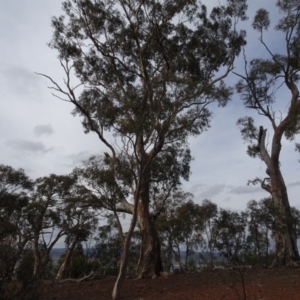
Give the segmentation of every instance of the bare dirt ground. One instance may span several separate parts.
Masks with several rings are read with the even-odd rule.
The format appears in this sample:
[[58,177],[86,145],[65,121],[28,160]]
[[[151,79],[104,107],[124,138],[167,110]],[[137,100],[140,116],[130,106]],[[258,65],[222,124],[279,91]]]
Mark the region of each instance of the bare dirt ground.
[[[127,279],[124,288],[124,300],[176,300],[180,299],[187,300],[199,299],[218,300],[224,300],[245,299],[243,292],[242,278],[243,276],[245,281],[246,300],[300,300],[300,269],[282,268],[276,269],[246,269],[242,277],[237,270],[227,270],[209,271],[200,273],[172,275],[156,278],[152,280],[139,280]],[[113,288],[115,277],[108,277],[103,279],[77,283],[57,283],[45,282],[41,288],[41,295],[40,299],[45,300],[55,299],[60,300],[98,300],[111,299],[111,293]]]

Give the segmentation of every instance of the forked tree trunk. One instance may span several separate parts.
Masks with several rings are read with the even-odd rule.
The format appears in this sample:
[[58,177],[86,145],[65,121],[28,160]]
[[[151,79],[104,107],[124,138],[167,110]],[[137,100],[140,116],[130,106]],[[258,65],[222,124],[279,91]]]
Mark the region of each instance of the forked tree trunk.
[[138,209],[138,220],[142,239],[140,253],[137,270],[137,278],[154,278],[160,275],[160,273],[163,269],[161,257],[161,251],[160,242],[157,231],[155,227],[155,221],[151,216],[149,212],[148,204],[144,202],[140,202]]

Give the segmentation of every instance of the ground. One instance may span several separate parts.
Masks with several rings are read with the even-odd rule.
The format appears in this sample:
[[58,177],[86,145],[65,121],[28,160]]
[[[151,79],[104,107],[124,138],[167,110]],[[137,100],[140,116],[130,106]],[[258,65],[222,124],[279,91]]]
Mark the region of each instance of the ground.
[[[150,280],[141,280],[127,279],[123,290],[124,300],[177,300],[181,299],[186,300],[200,299],[217,300],[232,300],[236,299],[259,300],[300,300],[300,269],[282,268],[276,269],[247,269],[242,276],[238,270],[227,270],[209,271],[198,273],[183,274],[164,276]],[[78,283],[57,283],[45,282],[42,287],[40,299],[45,300],[55,299],[60,300],[99,300],[110,299],[115,277],[107,277],[102,279]],[[244,278],[245,284],[246,298],[244,297],[242,279]]]

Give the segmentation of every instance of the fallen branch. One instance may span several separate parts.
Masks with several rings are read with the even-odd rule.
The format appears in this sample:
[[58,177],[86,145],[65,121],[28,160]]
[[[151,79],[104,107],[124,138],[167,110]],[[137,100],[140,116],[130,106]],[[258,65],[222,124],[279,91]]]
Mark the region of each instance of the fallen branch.
[[91,271],[90,274],[78,279],[74,279],[70,278],[58,281],[61,283],[68,282],[72,282],[81,283],[81,282],[95,279],[96,273],[96,272]]

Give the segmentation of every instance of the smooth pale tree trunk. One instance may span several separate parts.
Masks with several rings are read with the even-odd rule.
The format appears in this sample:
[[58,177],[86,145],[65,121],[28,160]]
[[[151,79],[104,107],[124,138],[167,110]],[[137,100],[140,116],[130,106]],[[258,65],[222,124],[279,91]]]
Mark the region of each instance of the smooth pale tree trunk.
[[34,259],[34,266],[33,275],[36,276],[40,273],[41,269],[42,261],[41,255],[38,248],[38,240],[36,239],[35,238],[32,242],[32,247]]
[[78,241],[76,238],[72,243],[70,247],[68,247],[66,255],[64,260],[56,276],[56,280],[61,280],[65,275],[67,269],[70,264],[72,256],[73,253],[76,245]]
[[176,252],[177,258],[176,256],[177,260],[177,261],[179,265],[179,269],[181,273],[183,270],[181,261],[181,257],[180,248],[178,244],[176,246],[177,250],[177,254]]
[[137,217],[137,211],[136,206],[133,212],[133,216],[131,222],[130,227],[127,234],[124,245],[124,249],[123,253],[121,257],[120,264],[119,273],[113,289],[112,296],[112,300],[117,300],[121,299],[122,294],[122,290],[126,276],[127,267],[129,255],[129,250],[131,239],[134,229],[136,225]]
[[169,236],[168,239],[166,258],[166,260],[165,271],[170,272],[171,269],[171,267],[174,272],[173,259],[173,251],[172,242],[173,242],[171,238],[171,236]]

